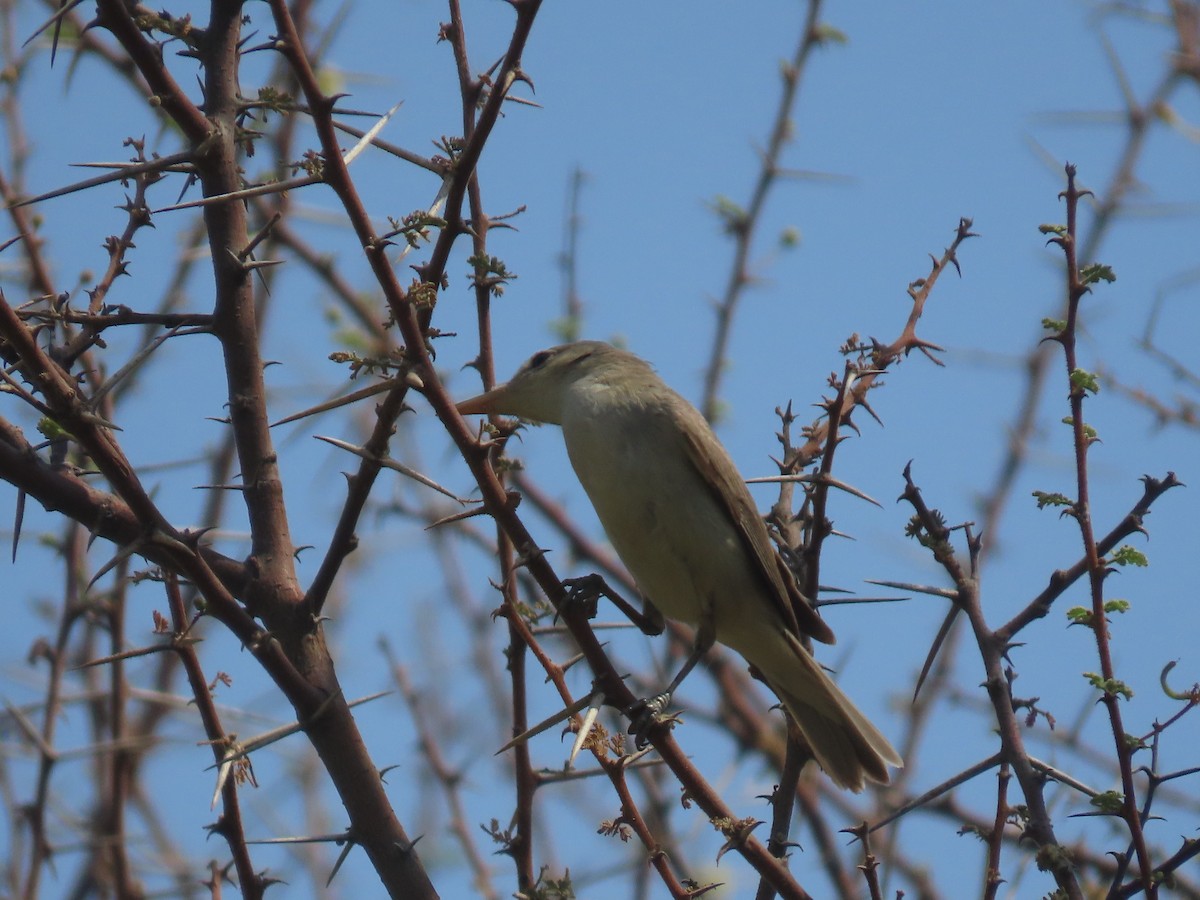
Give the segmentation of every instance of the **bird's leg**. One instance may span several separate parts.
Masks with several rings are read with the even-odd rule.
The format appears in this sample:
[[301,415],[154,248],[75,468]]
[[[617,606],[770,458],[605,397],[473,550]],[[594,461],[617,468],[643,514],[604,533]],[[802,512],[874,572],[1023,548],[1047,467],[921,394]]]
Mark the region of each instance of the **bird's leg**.
[[686,677],[715,642],[715,628],[710,615],[706,615],[699,623],[691,652],[681,668],[664,691],[654,696],[638,700],[623,712],[631,719],[628,733],[635,736],[637,749],[641,749],[646,745],[649,729],[662,720],[662,715],[671,702],[672,696]]
[[586,616],[589,620],[595,617],[597,610],[597,602],[600,597],[607,597],[640,631],[649,636],[655,636],[662,633],[665,627],[662,613],[647,599],[644,610],[640,611],[611,588],[599,574],[593,573],[582,577],[563,580],[563,585],[567,589],[566,602],[572,604],[580,604]]

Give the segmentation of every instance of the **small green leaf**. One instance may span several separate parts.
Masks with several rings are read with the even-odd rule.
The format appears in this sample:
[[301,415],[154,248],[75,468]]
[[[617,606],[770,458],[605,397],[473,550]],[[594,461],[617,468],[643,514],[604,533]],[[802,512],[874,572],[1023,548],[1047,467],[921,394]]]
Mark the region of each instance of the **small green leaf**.
[[1145,554],[1129,545],[1121,545],[1109,558],[1109,562],[1114,565],[1144,567],[1148,566],[1148,559]]
[[1073,388],[1080,389],[1094,395],[1098,393],[1100,388],[1098,376],[1094,373],[1081,369],[1077,368],[1070,373],[1070,382]]
[[1116,814],[1122,810],[1124,803],[1124,797],[1120,792],[1109,790],[1100,793],[1091,798],[1090,804],[1105,813]]
[[1069,506],[1073,504],[1072,500],[1063,494],[1055,492],[1045,492],[1036,490],[1031,493],[1036,500],[1038,508],[1042,509],[1048,506],[1056,507]]
[[1066,615],[1069,620],[1071,625],[1083,625],[1091,628],[1093,618],[1092,612],[1084,607],[1076,606],[1067,610]]
[[1106,602],[1103,607],[1106,614],[1117,613],[1125,613],[1130,607],[1129,601],[1122,599],[1114,599]]
[[1048,318],[1042,318],[1042,326],[1045,330],[1054,331],[1063,331],[1066,327],[1066,322],[1063,320]]
[[519,276],[507,269],[505,263],[499,257],[486,255],[473,255],[467,259],[467,264],[472,267],[473,272],[470,277],[473,284],[478,287],[483,287],[494,296],[499,297],[503,295],[505,285]]
[[[1089,441],[1096,440],[1098,432],[1091,426],[1084,423],[1083,428],[1084,435]],[[1070,427],[1073,426],[1074,422],[1073,417],[1067,416],[1062,419],[1062,423]]]
[[1065,225],[1055,224],[1043,224],[1039,226],[1039,232],[1046,234],[1052,234],[1061,236],[1067,234],[1067,228]]
[[73,435],[59,423],[55,420],[49,417],[42,417],[37,424],[37,430],[48,440],[54,441],[65,439],[72,439]]
[[1096,263],[1083,267],[1080,271],[1080,280],[1085,284],[1093,284],[1101,281],[1112,283],[1117,279],[1111,267],[1106,265]]
[[1126,733],[1123,736],[1124,743],[1127,748],[1132,751],[1147,749],[1147,743],[1140,737]]
[[1097,673],[1085,672],[1084,676],[1092,686],[1108,695],[1124,697],[1126,700],[1131,699],[1135,692],[1119,679],[1106,679]]

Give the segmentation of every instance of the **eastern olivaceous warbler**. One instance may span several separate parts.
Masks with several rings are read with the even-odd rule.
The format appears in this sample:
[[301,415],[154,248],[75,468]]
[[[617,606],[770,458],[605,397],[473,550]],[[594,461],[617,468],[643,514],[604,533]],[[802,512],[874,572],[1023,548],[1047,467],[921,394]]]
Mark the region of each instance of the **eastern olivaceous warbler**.
[[579,341],[535,353],[507,383],[457,405],[461,414],[501,413],[560,426],[573,468],[587,493],[612,544],[648,601],[669,617],[697,626],[697,657],[716,640],[736,650],[759,671],[784,704],[823,769],[838,785],[858,792],[866,779],[886,784],[889,766],[902,766],[898,753],[828,676],[800,640],[801,633],[828,644],[835,641],[831,630],[803,597],[778,552],[735,465],[701,414],[660,379],[649,364],[635,355],[602,342]]

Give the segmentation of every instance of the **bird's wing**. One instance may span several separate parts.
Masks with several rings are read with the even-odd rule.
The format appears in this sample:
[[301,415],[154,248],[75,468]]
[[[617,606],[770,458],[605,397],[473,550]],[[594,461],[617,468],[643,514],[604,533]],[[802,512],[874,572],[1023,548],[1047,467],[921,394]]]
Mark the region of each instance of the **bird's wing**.
[[799,588],[791,570],[778,552],[774,552],[775,560],[801,631],[819,642],[832,645],[836,643],[836,638],[830,627],[819,615]]
[[791,572],[772,544],[767,530],[740,475],[729,459],[719,450],[708,447],[694,435],[704,433],[698,429],[680,428],[680,432],[689,458],[701,479],[719,505],[725,508],[734,527],[762,576],[766,591],[784,621],[795,634],[805,633],[821,643],[834,644],[836,639],[831,629],[809,604],[796,585]]

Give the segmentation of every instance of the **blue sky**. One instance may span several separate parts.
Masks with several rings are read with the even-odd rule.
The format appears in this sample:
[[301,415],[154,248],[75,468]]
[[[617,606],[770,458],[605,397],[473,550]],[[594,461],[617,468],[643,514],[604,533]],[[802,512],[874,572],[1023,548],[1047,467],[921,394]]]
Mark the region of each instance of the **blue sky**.
[[[819,400],[848,334],[895,339],[909,311],[905,288],[950,241],[960,215],[981,235],[961,248],[962,275],[942,279],[918,331],[946,349],[944,369],[914,355],[890,375],[872,400],[886,427],[859,416],[861,432],[839,451],[839,476],[882,502],[882,509],[838,497],[834,524],[854,537],[830,546],[824,581],[874,595],[864,578],[943,583],[930,557],[902,535],[910,510],[894,503],[908,461],[927,498],[953,523],[978,516],[975,500],[992,486],[1022,387],[1022,359],[1062,300],[1059,258],[1037,226],[1062,220],[1062,163],[1077,163],[1082,184],[1106,191],[1124,141],[1122,79],[1143,100],[1165,69],[1171,33],[1156,22],[1098,17],[1087,3],[926,4],[826,4],[823,19],[847,37],[818,51],[804,77],[785,166],[818,175],[782,182],[771,197],[753,256],[760,283],[746,296],[734,330],[719,433],[747,477],[773,473],[775,408],[792,400],[800,410]],[[803,7],[791,2],[697,2],[544,4],[523,62],[542,108],[510,105],[479,167],[483,196],[493,215],[524,207],[513,231],[493,231],[490,250],[519,275],[494,306],[499,374],[506,377],[533,350],[557,342],[550,323],[562,314],[560,254],[569,177],[585,170],[578,268],[586,337],[622,339],[686,396],[697,400],[714,324],[710,305],[724,284],[733,251],[710,207],[720,195],[744,203],[779,92],[779,66],[796,44]],[[1156,297],[1168,290],[1159,336],[1164,350],[1193,361],[1198,314],[1196,127],[1200,112],[1194,85],[1171,96],[1181,127],[1154,127],[1138,165],[1130,209],[1110,231],[1098,255],[1118,276],[1085,301],[1084,363],[1167,401],[1189,391],[1135,347]],[[461,128],[449,48],[434,41],[446,7],[424,0],[354,4],[327,60],[354,107],[378,111],[405,102],[383,136],[420,152]],[[1169,493],[1150,516],[1149,569],[1121,572],[1113,590],[1135,606],[1118,624],[1117,665],[1139,692],[1129,714],[1133,731],[1170,712],[1155,685],[1162,664],[1177,658],[1180,685],[1200,679],[1194,582],[1184,564],[1194,551],[1197,504],[1191,489]],[[434,628],[443,587],[418,524],[385,517],[364,535],[363,564],[344,581],[339,639],[347,650],[371,646],[382,631],[421,666],[433,640],[430,692],[454,681],[454,631]],[[1073,491],[1062,365],[1056,358],[1033,447],[984,574],[985,609],[999,625],[1080,554],[1071,521],[1033,509],[1032,489]],[[65,65],[50,66],[36,66],[25,100],[35,152],[26,182],[43,191],[79,176],[66,163],[126,156],[120,139],[142,132],[162,154],[179,148],[138,111],[114,118],[102,101],[116,88],[89,62],[64,92]],[[828,657],[850,694],[890,734],[945,607],[939,602],[920,597],[910,603],[830,611],[840,646]],[[1155,427],[1151,416],[1107,385],[1087,410],[1103,441],[1091,454],[1097,526],[1103,533],[1140,497],[1139,475],[1172,471],[1195,483],[1196,433]],[[325,359],[337,340],[321,319],[329,298],[296,266],[279,280],[266,355],[285,364],[270,371],[280,417],[337,386],[343,372]],[[221,382],[197,377],[184,396],[177,382],[148,382],[123,427],[135,461],[178,458],[215,438],[196,414],[219,415]],[[1031,631],[1016,657],[1020,694],[1036,695],[1068,721],[1090,704],[1080,673],[1096,666],[1087,631],[1067,628],[1061,610],[1084,600],[1078,591]],[[296,543],[322,545],[350,463],[305,436],[313,432],[357,439],[351,425],[319,421],[282,446]],[[97,235],[120,228],[119,190],[39,206],[64,285],[104,263]],[[438,187],[430,175],[369,151],[353,169],[378,220],[429,205]],[[952,709],[921,752],[914,784],[926,788],[992,751],[986,721]],[[435,323],[461,337],[439,343],[439,360],[456,393],[475,393],[479,380],[460,366],[474,355],[473,310],[460,251]],[[552,428],[527,433],[519,451],[542,485],[601,538]],[[369,290],[366,269],[337,218],[333,193],[317,188],[301,195],[307,237],[337,256],[349,279]],[[129,289],[156,295],[187,217],[163,213],[155,232],[142,232]],[[512,14],[503,2],[466,2],[469,47],[480,70],[507,45]],[[420,407],[403,447],[458,491],[470,490],[467,471],[437,440],[436,421]],[[361,720],[381,759],[412,753],[412,732],[399,701],[365,708]],[[242,673],[229,703],[274,713],[267,689],[227,638],[212,636],[211,664]],[[501,776],[487,754],[465,764],[473,822],[506,817],[511,799],[488,788]],[[727,770],[728,760],[695,746],[714,781],[727,776],[748,808],[772,774]],[[352,695],[388,686],[375,653],[348,653],[342,674]],[[162,501],[185,525],[202,501],[163,480]],[[401,818],[438,822],[437,800],[396,793]],[[1200,737],[1194,721],[1178,729],[1165,752],[1182,766]],[[23,604],[0,646],[17,659],[32,627]],[[338,880],[347,896],[373,881],[364,860],[353,855]],[[913,820],[925,839],[965,847],[948,821]],[[286,772],[283,760],[259,762],[263,807]],[[467,553],[468,577],[481,602],[489,602],[486,560]],[[207,784],[181,805],[181,820],[205,821]],[[970,692],[982,676],[970,652],[961,656],[955,680]],[[214,349],[192,338],[193,372],[216,372]],[[486,701],[477,692],[448,690],[444,702],[471,712]],[[207,764],[184,733],[172,766]],[[431,862],[454,852],[443,832],[425,837]],[[717,876],[745,887],[745,867],[727,858]],[[451,870],[436,870],[445,897],[467,889]],[[12,691],[23,698],[35,675],[12,670]],[[242,90],[250,95],[266,61],[247,65]],[[204,277],[191,284],[193,305],[207,308]],[[247,6],[256,27],[268,34],[265,6]],[[678,698],[710,699],[699,677]],[[557,766],[558,744],[543,737],[544,764]],[[38,578],[27,562],[12,569],[22,586]],[[800,245],[783,249],[777,237],[794,227]],[[540,539],[552,544],[553,531],[533,518]],[[159,192],[160,205],[175,201],[173,185]],[[627,641],[631,655],[656,645]],[[807,859],[792,862],[805,884]],[[980,861],[964,849],[966,873]],[[765,509],[772,492],[754,490]],[[34,528],[53,521],[33,512]]]

